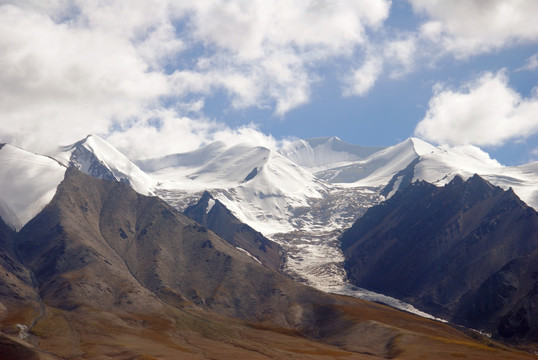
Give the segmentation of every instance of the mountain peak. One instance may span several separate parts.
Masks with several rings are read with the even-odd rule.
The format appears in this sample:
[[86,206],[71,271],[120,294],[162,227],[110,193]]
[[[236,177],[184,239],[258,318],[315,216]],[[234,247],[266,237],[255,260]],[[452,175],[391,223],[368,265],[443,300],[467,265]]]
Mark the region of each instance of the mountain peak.
[[345,163],[362,160],[375,153],[385,148],[384,147],[360,146],[347,143],[335,136],[331,137],[320,137],[294,141],[281,148],[278,152],[298,165],[317,171],[340,166]]
[[478,189],[483,192],[486,191],[491,191],[497,189],[499,190],[497,191],[503,191],[502,189],[493,185],[477,174],[476,173],[466,181],[466,184],[468,184],[473,187]]
[[206,201],[210,199],[214,199],[212,195],[206,190],[207,191],[204,191],[202,195],[200,200]]
[[111,180],[121,181],[130,184],[133,189],[138,192],[145,195],[149,195],[153,194],[154,180],[142,171],[129,159],[108,142],[99,136],[94,134],[90,134],[83,139],[73,144],[61,147],[57,153],[51,156],[64,165],[70,167],[75,167],[85,173],[97,178]]
[[447,186],[454,186],[463,184],[465,182],[461,175],[458,174],[454,176],[454,177],[450,182],[445,185]]
[[413,146],[414,151],[418,154],[417,155],[421,156],[428,153],[432,153],[438,150],[435,146],[420,139],[415,137],[410,137],[404,142],[406,142]]

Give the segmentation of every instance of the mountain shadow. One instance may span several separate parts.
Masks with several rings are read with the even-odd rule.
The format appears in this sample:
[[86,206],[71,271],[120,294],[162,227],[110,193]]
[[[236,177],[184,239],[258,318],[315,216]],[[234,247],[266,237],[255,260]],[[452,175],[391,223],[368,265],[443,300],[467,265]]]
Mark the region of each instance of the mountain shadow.
[[442,188],[423,182],[416,182],[397,192],[388,200],[372,208],[341,236],[341,242],[345,257],[345,267],[351,282],[357,285],[394,296],[410,303],[425,311],[453,322],[494,334],[498,338],[514,342],[536,342],[538,335],[538,213],[519,199],[511,189],[504,191],[476,175],[465,181],[458,177]]
[[263,264],[273,269],[280,271],[284,261],[282,250],[278,244],[266,238],[262,234],[251,227],[243,223],[238,219],[218,200],[213,198],[210,193],[206,191],[197,203],[190,206],[184,211],[185,215],[211,230],[234,246],[246,251],[257,259]]

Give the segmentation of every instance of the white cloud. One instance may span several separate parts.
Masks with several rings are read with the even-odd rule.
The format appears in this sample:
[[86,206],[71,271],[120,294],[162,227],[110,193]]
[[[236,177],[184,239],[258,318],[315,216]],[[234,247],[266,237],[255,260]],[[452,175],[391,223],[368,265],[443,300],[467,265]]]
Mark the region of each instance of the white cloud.
[[442,144],[459,145],[471,144],[481,146],[500,145],[510,139],[530,137],[538,131],[538,89],[536,88],[530,97],[524,98],[508,85],[508,79],[504,71],[500,71],[495,74],[487,72],[474,82],[469,83],[457,90],[446,89],[441,85],[436,85],[434,95],[429,102],[429,107],[425,116],[416,127],[415,134],[427,140]]
[[[193,30],[193,41],[203,42],[213,53],[199,63],[199,67],[178,75],[193,78],[203,77],[205,81],[195,83],[185,91],[211,91],[218,88],[224,88],[231,97],[234,108],[243,108],[251,106],[265,107],[270,106],[275,108],[275,113],[280,115],[309,101],[311,85],[319,80],[315,68],[328,60],[340,57],[349,57],[367,41],[365,28],[378,28],[388,16],[390,1],[381,0],[330,1],[326,0],[293,2],[282,0],[254,0],[247,2],[234,1],[226,2],[197,1],[185,4],[185,10],[190,14],[189,25]],[[185,82],[179,81],[179,86],[185,88]]]
[[519,71],[525,70],[532,71],[538,69],[538,53],[529,57],[526,61],[524,66],[516,70]]
[[192,118],[178,115],[175,111],[168,109],[156,110],[139,115],[138,120],[127,127],[118,129],[107,136],[106,139],[123,153],[132,159],[139,159],[156,157],[172,153],[180,153],[196,149],[206,142],[209,133],[223,126],[215,123],[203,118]]
[[535,18],[538,11],[538,2],[534,0],[461,0],[457,1],[451,0],[408,0],[416,12],[426,15],[429,19],[421,28],[423,37],[441,44],[440,48],[453,53],[459,57],[463,57],[488,52],[518,43],[529,43],[538,41],[538,23]]
[[403,39],[390,41],[384,46],[384,57],[386,61],[392,64],[393,68],[390,75],[393,78],[399,78],[408,73],[413,69],[417,49],[416,38],[410,35]]
[[[223,141],[229,146],[240,143],[244,143],[276,149],[279,143],[271,136],[261,132],[254,123],[234,129],[228,127],[222,124],[200,116],[194,118],[180,115],[172,109],[163,109],[143,114],[136,122],[123,129],[118,129],[107,136],[107,140],[130,158],[135,160],[149,158],[153,158],[173,153],[181,153],[194,150],[213,141]],[[193,105],[196,109],[199,105],[196,101]]]
[[344,96],[364,96],[374,85],[381,73],[383,68],[383,59],[379,57],[369,56],[361,66],[353,71],[350,78],[348,78],[343,92]]
[[0,6],[0,113],[0,132],[3,138],[14,139],[19,145],[40,151],[51,145],[52,140],[57,143],[73,141],[73,137],[80,138],[90,132],[105,132],[116,122],[122,122],[136,115],[146,103],[167,92],[167,82],[163,74],[148,72],[146,63],[139,58],[129,42],[104,32],[75,28],[65,23],[56,24],[48,17],[37,12],[25,11],[16,6]]
[[343,91],[343,96],[365,96],[372,89],[383,73],[387,73],[389,78],[394,79],[399,79],[414,70],[416,58],[422,56],[418,48],[418,40],[415,33],[399,33],[395,39],[388,37],[384,38],[377,43],[368,42],[365,46],[366,55],[363,63],[358,67],[352,70],[350,76],[344,77],[343,82],[344,86]]
[[[368,40],[367,30],[377,31],[388,16],[391,2],[387,0],[316,0],[293,2],[283,0],[223,1],[204,0],[187,2],[131,0],[90,1],[82,0],[0,0],[0,141],[12,142],[35,151],[44,151],[53,145],[74,142],[89,133],[98,133],[104,136],[115,128],[111,137],[119,144],[127,138],[133,140],[136,134],[146,141],[154,141],[159,152],[165,152],[166,142],[157,139],[173,139],[167,134],[191,138],[186,141],[185,150],[195,144],[201,144],[203,136],[215,136],[220,131],[253,137],[252,127],[231,131],[218,122],[186,118],[202,111],[206,98],[224,92],[235,110],[250,107],[271,108],[279,116],[309,101],[312,85],[320,80],[319,69],[330,61],[343,60],[348,62],[363,50]],[[170,151],[182,150],[170,144]],[[122,138],[118,129],[126,133]]]
[[184,5],[186,11],[192,12],[191,21],[196,39],[229,51],[244,60],[259,59],[282,49],[287,50],[294,48],[298,52],[302,52],[315,50],[330,55],[349,51],[352,46],[365,41],[364,27],[377,27],[387,18],[390,5],[390,1],[376,0],[356,0],[352,1],[338,0],[324,0],[291,2],[284,0],[254,0],[250,1],[229,1],[225,2],[205,1],[190,2]]

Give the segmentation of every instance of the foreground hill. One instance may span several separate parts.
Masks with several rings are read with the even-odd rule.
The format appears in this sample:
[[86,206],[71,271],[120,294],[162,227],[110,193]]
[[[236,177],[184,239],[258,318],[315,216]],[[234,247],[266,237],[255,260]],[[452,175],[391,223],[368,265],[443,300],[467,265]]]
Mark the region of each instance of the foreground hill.
[[104,359],[224,359],[231,358],[268,359],[328,359],[332,358],[367,359],[378,357],[407,359],[426,356],[438,359],[466,356],[470,358],[529,358],[526,354],[503,348],[482,338],[477,340],[446,325],[360,300],[326,294],[292,281],[259,263],[210,231],[184,216],[159,199],[138,194],[125,183],[95,179],[75,169],[68,169],[51,202],[18,232],[0,222],[1,263],[2,267],[1,286],[0,351],[4,359]]
[[352,282],[363,287],[389,294],[412,304],[422,310],[453,322],[494,334],[496,337],[515,342],[536,343],[538,335],[538,213],[520,200],[511,189],[506,191],[492,185],[476,175],[465,181],[457,177],[442,188],[423,182],[416,182],[397,192],[387,201],[372,208],[340,237],[346,259],[345,267]]

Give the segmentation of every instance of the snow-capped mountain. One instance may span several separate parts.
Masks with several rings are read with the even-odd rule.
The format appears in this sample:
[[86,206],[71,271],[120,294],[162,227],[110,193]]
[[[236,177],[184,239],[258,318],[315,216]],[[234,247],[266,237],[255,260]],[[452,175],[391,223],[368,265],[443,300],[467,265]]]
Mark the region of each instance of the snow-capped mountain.
[[155,181],[124,155],[103,139],[96,135],[88,135],[86,138],[71,145],[60,147],[58,151],[51,156],[67,167],[75,167],[83,172],[96,178],[121,181],[130,184],[133,189],[139,193],[146,195],[152,195],[154,192]]
[[190,169],[199,167],[209,162],[225,150],[227,147],[225,143],[220,141],[217,141],[191,152],[167,155],[163,157],[150,159],[145,159],[136,161],[137,165],[146,172],[150,173],[154,173],[162,171],[165,175],[170,173],[171,169],[178,169],[185,168]]
[[362,160],[383,149],[385,147],[372,147],[360,146],[347,143],[336,137],[327,137],[323,138],[302,139],[294,141],[283,146],[278,152],[295,163],[307,169],[312,172],[316,172],[335,167],[343,166],[355,161]]
[[[124,183],[96,179],[72,167],[68,169],[52,200],[38,215],[17,233],[0,221],[0,352],[2,359],[129,358],[193,359],[222,358],[325,358],[333,356],[354,359],[391,357],[404,353],[410,358],[449,356],[454,357],[520,359],[519,353],[491,348],[444,324],[426,320],[376,304],[324,293],[298,283],[272,269],[262,266],[243,243],[231,244],[174,209],[159,198],[140,195]],[[201,212],[223,210],[216,201],[199,204]],[[26,161],[26,156],[17,153],[13,162],[2,165],[14,166]],[[268,242],[254,240],[252,251]],[[8,196],[1,187],[0,198]],[[242,226],[236,223],[235,232]]]
[[[407,183],[423,180],[438,186],[443,186],[451,181],[454,177],[459,176],[466,180],[476,173],[493,184],[506,190],[512,188],[517,195],[531,207],[538,208],[538,174],[536,167],[531,164],[517,167],[504,166],[495,160],[490,158],[488,154],[475,146],[462,146],[453,148],[439,147],[432,147],[427,151],[423,151],[400,172],[395,175],[388,183],[393,184],[389,194],[393,194],[407,176]],[[363,183],[371,179],[367,178],[358,182]],[[385,184],[388,177],[384,177]]]
[[538,213],[520,200],[513,191],[494,186],[476,174],[464,181],[458,176],[442,187],[422,181],[411,184],[380,205],[373,207],[340,237],[345,257],[345,266],[350,281],[357,285],[398,297],[433,315],[506,339],[515,338],[538,338],[538,305],[536,301],[538,252]]
[[[391,196],[400,188],[422,179],[440,187],[458,175],[465,179],[476,173],[492,183],[506,189],[510,186],[520,198],[534,208],[538,208],[538,167],[537,163],[514,167],[504,167],[479,149],[471,146],[452,148],[437,147],[414,137],[387,148],[362,147],[348,144],[337,138],[323,138],[295,141],[276,151],[262,147],[243,144],[228,146],[221,142],[216,142],[192,152],[168,155],[161,158],[140,160],[134,163],[100,137],[92,135],[74,144],[62,148],[51,156],[65,166],[73,166],[97,178],[112,179],[128,183],[139,193],[157,195],[181,211],[198,200],[206,189],[240,220],[282,246],[287,254],[287,272],[327,291],[339,291],[345,278],[342,265],[343,257],[338,245],[338,236],[370,207]],[[15,205],[15,197],[2,206],[2,218],[13,227],[19,228],[50,201],[50,197],[40,199],[37,207]],[[50,159],[46,159],[57,167],[63,168]],[[56,183],[49,186],[49,190],[56,188]],[[6,182],[7,171],[2,178]]]
[[188,203],[185,199],[192,201],[192,194],[197,194],[209,189],[213,196],[225,205],[241,220],[266,235],[275,233],[293,231],[295,227],[291,220],[293,216],[293,209],[309,207],[309,199],[321,199],[327,191],[327,185],[312,174],[275,151],[262,147],[243,144],[227,147],[222,143],[214,143],[194,152],[181,154],[170,155],[160,159],[145,160],[138,163],[154,178],[160,180],[156,190],[158,194],[181,209],[186,207]]
[[[128,179],[131,184],[149,184],[148,177],[155,180],[154,192],[181,211],[197,201],[206,189],[241,221],[281,244],[287,253],[287,272],[326,290],[335,291],[334,286],[340,286],[345,276],[342,266],[343,257],[338,247],[339,232],[347,228],[371,206],[394,194],[400,188],[418,180],[423,180],[442,186],[458,175],[466,179],[477,173],[494,184],[506,188],[511,187],[529,205],[538,207],[537,166],[504,167],[478,148],[472,146],[452,148],[437,147],[416,138],[410,138],[398,144],[386,148],[364,147],[348,144],[335,137],[300,140],[287,144],[277,152],[266,148],[243,144],[230,147],[220,141],[191,152],[167,155],[161,158],[140,160],[135,163],[144,171],[127,171],[133,164],[100,138],[92,136],[67,149],[68,158],[93,159],[98,177],[100,168],[116,169],[116,178]],[[78,166],[89,172],[89,160]],[[87,156],[76,155],[74,146]]]
[[332,183],[352,184],[355,187],[377,187],[386,185],[391,178],[398,172],[408,166],[414,160],[421,155],[437,150],[434,146],[416,138],[410,138],[398,144],[378,151],[363,159],[355,161],[346,165],[329,168],[315,173],[317,177]]
[[326,170],[314,171],[314,175],[318,178],[339,186],[347,188],[377,188],[389,186],[385,193],[381,192],[384,196],[392,195],[403,184],[408,184],[419,180],[423,180],[438,186],[443,186],[457,176],[467,179],[476,173],[495,185],[507,189],[511,187],[521,199],[534,208],[538,208],[538,165],[534,163],[513,167],[503,166],[483,151],[475,146],[443,147],[437,147],[416,138],[410,138],[398,144],[378,151],[363,159],[353,161],[343,166],[326,166]]
[[57,188],[64,178],[66,168],[53,159],[26,151],[12,145],[6,144],[0,146],[0,187],[2,194],[0,198],[0,216],[4,222],[14,230],[19,231],[24,225],[38,214],[51,200],[54,196]]
[[[297,141],[277,151],[262,147],[243,144],[229,146],[219,141],[192,152],[168,155],[162,158],[141,160],[134,163],[100,137],[92,135],[72,145],[63,147],[49,158],[32,154],[9,156],[10,152],[20,153],[25,151],[6,145],[0,152],[3,169],[22,167],[18,170],[4,171],[0,178],[0,184],[12,183],[3,187],[11,193],[2,197],[0,217],[13,228],[19,229],[39,212],[54,196],[56,187],[63,178],[65,166],[77,168],[94,177],[125,182],[139,193],[157,195],[180,211],[197,202],[206,189],[238,219],[282,246],[286,257],[285,271],[294,278],[301,279],[322,290],[357,296],[383,302],[412,311],[417,311],[397,300],[348,286],[343,265],[344,258],[339,245],[338,236],[370,207],[395,194],[397,190],[417,180],[425,180],[440,187],[458,175],[465,179],[476,173],[492,183],[506,189],[511,186],[519,197],[533,207],[538,208],[538,167],[536,163],[515,167],[503,166],[476,147],[443,148],[434,146],[416,138],[411,138],[388,148],[366,148],[347,144],[336,138],[328,138]],[[30,177],[19,184],[13,184],[15,173],[32,174],[33,166],[41,166],[54,175],[44,177],[52,181]],[[44,183],[39,193],[26,192],[32,183],[40,184]],[[20,205],[17,193],[24,201]]]

